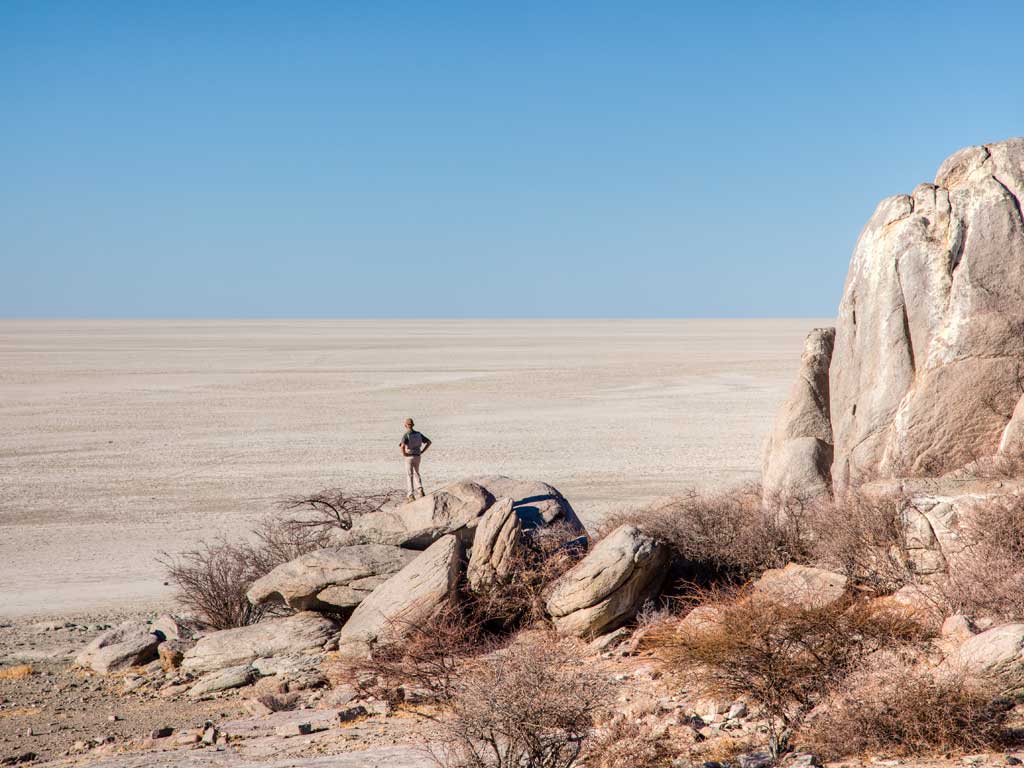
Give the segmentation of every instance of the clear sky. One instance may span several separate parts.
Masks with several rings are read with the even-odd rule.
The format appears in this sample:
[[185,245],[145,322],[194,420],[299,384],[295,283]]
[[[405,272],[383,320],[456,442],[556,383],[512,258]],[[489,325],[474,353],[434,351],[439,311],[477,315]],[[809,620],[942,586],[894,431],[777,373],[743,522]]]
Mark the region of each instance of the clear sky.
[[756,2],[224,2],[62,2],[3,0],[0,11],[0,316],[143,317],[832,316],[856,235],[879,199],[931,179],[943,158],[959,147],[1024,135],[1023,2]]

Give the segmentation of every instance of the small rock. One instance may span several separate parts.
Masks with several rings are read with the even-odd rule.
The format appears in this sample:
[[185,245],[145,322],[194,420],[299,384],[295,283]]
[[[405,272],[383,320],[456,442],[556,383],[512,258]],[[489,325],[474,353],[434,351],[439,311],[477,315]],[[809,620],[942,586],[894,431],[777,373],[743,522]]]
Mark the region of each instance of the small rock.
[[34,762],[37,758],[36,753],[28,751],[19,755],[4,758],[0,761],[0,765],[9,766],[30,763]]
[[758,752],[740,756],[739,761],[740,768],[769,768],[773,765],[774,761],[772,757],[769,753],[762,752]]
[[174,734],[174,728],[167,726],[152,730],[150,737],[152,739],[159,739],[168,738]]
[[210,721],[207,721],[204,727],[201,739],[203,744],[212,745],[216,743],[220,735],[219,729]]
[[787,760],[787,766],[794,768],[818,768],[821,764],[817,756],[811,753],[792,753]]
[[260,699],[250,699],[245,702],[245,706],[248,712],[254,717],[265,717],[273,713],[274,710],[266,704]]
[[1007,755],[1005,761],[1007,765],[1021,765],[1023,761],[1019,758],[1012,755]]
[[107,720],[109,721],[107,722],[117,722],[122,720],[123,718],[116,714],[113,714],[108,716]]
[[338,721],[342,723],[349,722],[368,715],[368,711],[364,705],[356,705],[343,710],[339,711],[337,717]]
[[129,692],[137,690],[146,683],[146,678],[138,675],[125,676],[123,687],[124,691]]
[[731,720],[745,717],[748,713],[748,708],[746,704],[742,702],[735,702],[729,709],[727,713],[727,718]]

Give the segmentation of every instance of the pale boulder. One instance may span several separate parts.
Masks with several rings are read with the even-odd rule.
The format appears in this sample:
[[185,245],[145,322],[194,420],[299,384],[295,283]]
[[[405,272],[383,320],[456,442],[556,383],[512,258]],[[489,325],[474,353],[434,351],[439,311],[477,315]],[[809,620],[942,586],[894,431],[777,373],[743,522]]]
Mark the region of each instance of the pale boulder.
[[104,675],[143,665],[156,659],[161,638],[150,632],[147,623],[128,621],[100,634],[79,653],[75,660],[76,665],[89,668]]
[[819,568],[790,563],[783,568],[767,570],[753,585],[752,592],[755,597],[780,604],[810,609],[823,608],[838,602],[844,596],[848,581],[846,576]]
[[478,527],[467,569],[467,580],[471,589],[477,590],[483,587],[506,580],[515,561],[517,551],[522,544],[523,529],[521,521],[510,498],[501,498],[492,505],[484,515]]
[[633,525],[622,525],[598,542],[586,556],[557,581],[547,602],[547,609],[557,629],[562,633],[591,638],[616,628],[633,617],[646,600],[655,594],[663,582],[669,557],[668,548]]
[[319,652],[329,645],[336,635],[337,625],[330,619],[314,612],[302,612],[291,616],[263,621],[257,624],[214,632],[199,639],[195,646],[186,652],[181,665],[183,671],[191,673],[203,673],[235,666],[251,664],[258,659],[278,656],[303,655]]
[[942,663],[946,671],[956,674],[965,674],[969,677],[999,685],[1005,692],[1016,692],[1024,690],[1024,623],[1011,623],[995,627],[970,637]]
[[458,534],[464,545],[471,544],[474,532],[480,518],[495,499],[485,488],[472,481],[459,481],[448,484],[429,494],[391,509],[355,518],[349,537],[352,541],[392,545],[422,551],[446,535]]
[[411,628],[427,620],[454,596],[461,574],[462,543],[458,536],[450,534],[438,540],[397,573],[375,589],[354,611],[343,627],[339,636],[339,653],[345,656],[358,656],[367,653],[374,644],[399,638]]
[[337,611],[351,610],[378,586],[416,557],[416,552],[389,545],[367,544],[340,547],[312,552],[281,565],[253,583],[247,594],[249,600],[255,605],[279,601],[297,610]]
[[510,498],[521,523],[525,531],[563,523],[582,534],[586,535],[585,528],[567,499],[554,487],[544,482],[520,479],[497,475],[489,475],[471,478],[472,481],[484,488],[495,498]]

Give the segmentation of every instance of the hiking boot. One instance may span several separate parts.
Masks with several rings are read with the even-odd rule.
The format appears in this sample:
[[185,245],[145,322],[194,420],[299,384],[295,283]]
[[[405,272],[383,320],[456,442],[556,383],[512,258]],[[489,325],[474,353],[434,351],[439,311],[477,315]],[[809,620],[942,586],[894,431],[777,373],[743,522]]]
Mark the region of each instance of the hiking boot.
[[415,495],[410,493],[406,498],[406,502],[410,502],[414,501],[416,497],[414,496]]
[[426,495],[423,488],[419,488],[418,491],[420,499],[421,498],[422,498]]

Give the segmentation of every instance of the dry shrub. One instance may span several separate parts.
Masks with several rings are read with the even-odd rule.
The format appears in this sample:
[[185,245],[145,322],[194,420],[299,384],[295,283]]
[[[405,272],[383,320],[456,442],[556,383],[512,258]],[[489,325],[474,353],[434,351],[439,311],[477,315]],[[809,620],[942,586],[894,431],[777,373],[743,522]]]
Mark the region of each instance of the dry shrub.
[[0,680],[20,680],[29,677],[34,674],[34,668],[30,665],[17,665],[4,668],[0,668]]
[[322,531],[351,530],[356,517],[380,512],[401,497],[400,492],[392,490],[368,493],[352,493],[340,488],[329,488],[312,494],[295,496],[285,499],[280,505],[283,511],[299,513],[297,517],[289,518],[286,522],[293,528],[303,528]]
[[346,660],[335,665],[329,672],[332,682],[342,682],[354,685],[362,694],[398,704],[403,700],[402,689],[413,688],[422,702],[444,704],[451,699],[456,680],[467,659],[486,653],[497,647],[495,639],[487,635],[479,624],[468,619],[461,606],[451,603],[443,607],[426,622],[415,624],[396,621],[389,634],[398,639],[374,646],[368,657]]
[[869,753],[912,756],[991,751],[1008,746],[1011,734],[1006,725],[1008,702],[996,698],[992,692],[968,685],[962,678],[950,676],[941,678],[886,659],[886,664],[857,674],[845,690],[831,697],[821,712],[810,718],[800,735],[801,746],[828,760]]
[[474,590],[465,592],[464,599],[470,622],[495,633],[504,634],[545,619],[546,615],[545,602],[555,581],[578,561],[585,552],[579,531],[568,524],[561,523],[525,531],[513,555],[505,578],[477,586]]
[[469,663],[455,681],[446,716],[437,721],[436,736],[440,747],[434,759],[445,768],[570,768],[578,762],[593,732],[595,720],[610,700],[610,690],[601,677],[571,656],[558,636],[547,632],[530,632],[520,636],[513,645]]
[[271,614],[284,612],[281,606],[252,606],[245,595],[253,582],[278,566],[304,554],[330,546],[334,540],[330,530],[296,525],[292,520],[266,518],[253,529],[251,541],[231,542],[222,536],[211,542],[203,542],[196,548],[176,555],[164,554],[160,560],[176,590],[179,603],[202,618],[213,629],[224,629],[252,624]]
[[586,765],[590,768],[662,768],[668,764],[673,754],[665,737],[656,735],[650,726],[619,716],[611,721],[608,726],[597,731],[586,751]]
[[770,509],[762,504],[760,489],[754,485],[723,492],[709,493],[691,490],[682,496],[647,509],[615,514],[601,528],[606,532],[626,523],[635,525],[668,545],[673,553],[677,578],[703,584],[722,582],[740,583],[751,579],[767,568],[782,566],[802,553],[801,532],[802,510],[795,507],[788,511]]
[[1010,494],[978,504],[961,522],[960,533],[961,550],[948,560],[949,577],[942,587],[948,613],[961,613],[971,616],[989,616],[1007,620],[1024,619],[1024,494]]
[[770,751],[777,756],[785,746],[787,735],[828,692],[836,689],[864,658],[879,649],[921,638],[922,630],[915,622],[897,613],[879,610],[865,601],[840,601],[830,605],[810,607],[793,604],[778,604],[748,593],[718,602],[702,621],[660,625],[649,630],[646,640],[675,672],[692,675],[707,695],[731,699],[745,697],[758,705],[768,725]]
[[811,508],[809,524],[813,545],[814,560],[826,567],[840,570],[855,583],[868,586],[880,592],[892,592],[914,579],[904,556],[901,515],[906,502],[905,498],[896,494],[874,497],[852,490],[833,501],[824,501]]

